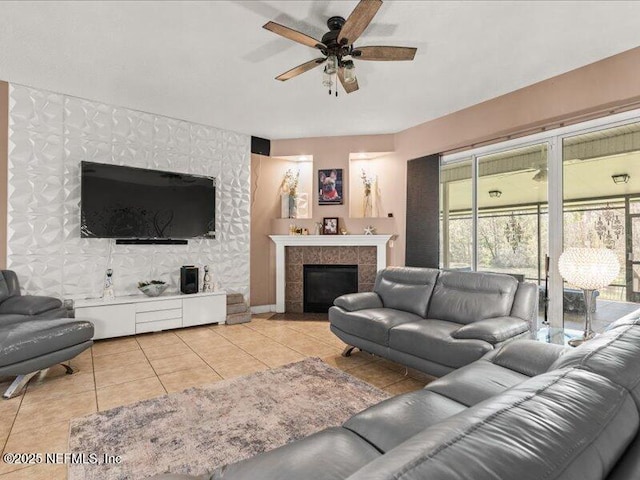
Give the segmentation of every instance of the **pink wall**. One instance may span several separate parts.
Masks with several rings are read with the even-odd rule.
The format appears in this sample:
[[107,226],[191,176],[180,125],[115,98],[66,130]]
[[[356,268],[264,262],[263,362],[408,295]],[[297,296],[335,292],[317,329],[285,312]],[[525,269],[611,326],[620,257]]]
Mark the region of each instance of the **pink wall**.
[[[604,116],[620,110],[640,107],[640,47],[617,55],[437,119],[416,126],[393,135],[336,137],[278,140],[272,142],[272,156],[308,154],[314,156],[314,169],[337,167],[348,168],[348,153],[363,151],[394,151],[385,158],[390,169],[385,173],[398,179],[392,190],[383,194],[393,198],[392,207],[395,220],[393,226],[398,237],[389,258],[392,265],[403,265],[404,254],[406,162],[421,156],[495,142],[600,116]],[[348,216],[348,206],[318,207],[314,205],[314,218],[319,208],[326,208],[324,216]],[[252,231],[252,236],[269,234],[273,232]],[[252,291],[264,287],[252,285]],[[274,281],[274,272],[269,277]]]
[[[323,217],[340,217],[340,223],[349,227],[349,203],[350,199],[349,190],[349,157],[351,153],[362,152],[391,152],[395,151],[394,142],[394,134],[384,135],[333,137],[323,137],[272,141],[271,156],[276,157],[300,155],[313,156],[314,178],[314,186],[312,199],[314,221]],[[334,168],[343,168],[343,185],[344,205],[318,206],[318,192],[319,188],[316,172],[321,169],[331,169]]]

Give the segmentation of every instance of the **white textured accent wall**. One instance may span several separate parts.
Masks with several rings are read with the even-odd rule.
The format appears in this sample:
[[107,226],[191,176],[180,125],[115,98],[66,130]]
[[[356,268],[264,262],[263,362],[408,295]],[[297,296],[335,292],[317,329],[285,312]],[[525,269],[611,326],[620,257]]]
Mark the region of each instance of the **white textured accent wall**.
[[[45,294],[74,299],[100,296],[111,243],[111,264],[117,296],[138,293],[136,285],[139,280],[160,278],[170,282],[173,290],[179,289],[179,267],[186,264],[212,265],[215,278],[224,289],[241,292],[247,297],[249,292],[250,180],[250,137],[206,126],[13,84],[10,88],[8,242],[8,268],[15,270],[27,294]],[[216,239],[189,240],[187,246],[137,246],[117,245],[108,239],[80,239],[80,164],[82,160],[213,176],[218,178],[216,210]]]

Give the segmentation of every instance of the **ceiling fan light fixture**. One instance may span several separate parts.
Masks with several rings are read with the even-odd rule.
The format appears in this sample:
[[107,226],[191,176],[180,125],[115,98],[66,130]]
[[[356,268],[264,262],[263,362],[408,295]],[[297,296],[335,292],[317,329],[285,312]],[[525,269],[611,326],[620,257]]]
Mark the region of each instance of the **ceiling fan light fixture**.
[[326,65],[323,71],[323,79],[322,83],[325,88],[329,88],[333,85],[332,76],[327,70],[327,69]]
[[354,83],[356,81],[355,68],[353,61],[349,60],[348,60],[344,62],[344,79],[345,83],[350,84]]
[[325,68],[325,73],[332,75],[336,73],[337,72],[338,64],[338,60],[336,56],[334,55],[328,55],[327,60]]
[[324,34],[320,40],[293,29],[272,21],[266,23],[263,28],[291,41],[313,48],[322,53],[323,57],[308,61],[275,77],[278,81],[286,81],[321,65],[325,66],[324,73],[330,77],[335,74],[336,78],[323,78],[323,85],[329,88],[330,95],[335,84],[335,95],[338,96],[338,82],[347,94],[358,91],[359,87],[352,59],[371,61],[410,61],[414,59],[417,49],[412,47],[384,46],[375,46],[355,47],[354,45],[372,21],[383,3],[383,0],[360,0],[346,20],[340,16],[334,16],[328,19],[327,24],[329,31]]

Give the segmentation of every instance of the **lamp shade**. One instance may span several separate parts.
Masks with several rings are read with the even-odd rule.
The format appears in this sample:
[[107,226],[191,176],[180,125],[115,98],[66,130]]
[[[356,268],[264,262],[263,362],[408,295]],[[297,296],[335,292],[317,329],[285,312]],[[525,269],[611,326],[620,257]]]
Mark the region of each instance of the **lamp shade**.
[[613,251],[605,248],[568,248],[560,257],[558,265],[560,273],[565,280],[570,284],[584,290],[594,290],[602,288],[608,285],[617,277],[620,270],[620,266],[617,258]]

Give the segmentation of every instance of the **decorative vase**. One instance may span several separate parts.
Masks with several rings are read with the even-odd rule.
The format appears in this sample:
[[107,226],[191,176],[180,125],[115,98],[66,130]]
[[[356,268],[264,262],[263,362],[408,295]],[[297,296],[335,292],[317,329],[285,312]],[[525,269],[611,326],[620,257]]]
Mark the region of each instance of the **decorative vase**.
[[214,288],[211,276],[208,265],[205,265],[204,268],[203,291],[204,292],[210,292],[214,291]]
[[294,195],[289,195],[289,218],[293,219],[297,218],[297,207],[296,196]]
[[105,300],[115,300],[115,295],[113,281],[113,269],[107,269],[106,271],[102,298]]
[[369,193],[364,195],[363,204],[363,217],[371,217],[372,215],[372,203],[371,194]]

